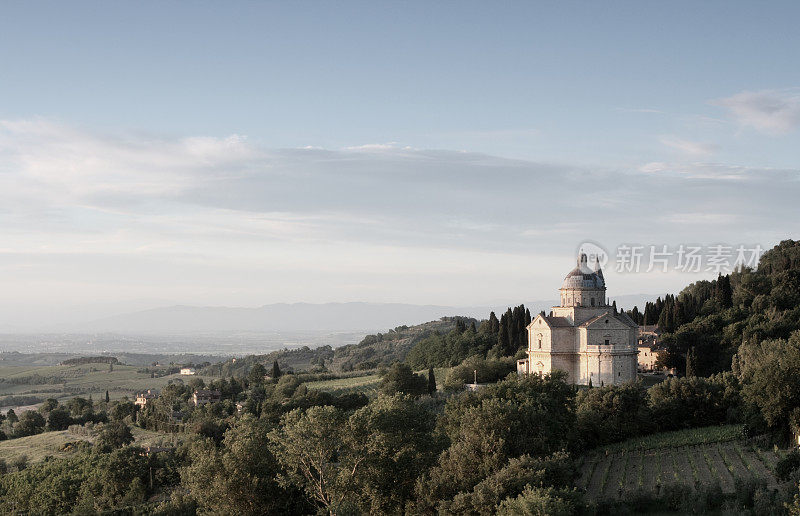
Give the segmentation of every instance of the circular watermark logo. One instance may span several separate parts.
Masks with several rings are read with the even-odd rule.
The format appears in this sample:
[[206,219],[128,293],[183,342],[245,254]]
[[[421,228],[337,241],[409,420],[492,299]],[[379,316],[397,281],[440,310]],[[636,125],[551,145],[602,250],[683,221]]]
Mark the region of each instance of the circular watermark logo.
[[595,262],[599,262],[601,267],[605,268],[609,259],[609,253],[599,243],[587,240],[580,243],[576,250],[576,257],[582,253],[587,255],[587,261],[590,268],[594,267]]

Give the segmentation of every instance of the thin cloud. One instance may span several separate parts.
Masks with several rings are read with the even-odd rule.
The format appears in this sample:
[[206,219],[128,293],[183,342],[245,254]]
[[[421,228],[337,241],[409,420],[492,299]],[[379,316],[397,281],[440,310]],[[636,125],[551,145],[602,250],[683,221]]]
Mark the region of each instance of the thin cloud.
[[[453,150],[362,147],[356,150],[273,149],[242,136],[170,138],[126,134],[102,136],[43,120],[0,123],[0,269],[17,271],[13,290],[44,298],[68,277],[85,286],[86,295],[129,296],[211,300],[233,288],[250,292],[254,299],[266,292],[278,297],[341,299],[342,292],[359,299],[365,271],[369,271],[371,287],[384,292],[403,292],[406,300],[433,286],[418,279],[433,274],[441,292],[484,288],[474,296],[489,297],[498,281],[503,284],[554,255],[571,255],[577,241],[592,239],[611,247],[620,242],[641,241],[668,244],[704,240],[711,231],[720,242],[760,234],[766,226],[790,235],[800,229],[793,213],[800,172],[693,161],[647,163],[638,170],[558,165]],[[720,223],[719,215],[744,211],[736,225]],[[459,264],[464,275],[448,281],[454,264]]]
[[714,144],[697,142],[683,139],[673,136],[662,136],[659,140],[664,145],[668,147],[679,151],[682,153],[692,157],[704,157],[709,156],[718,151],[719,147]]
[[800,127],[800,92],[796,89],[788,89],[786,90],[765,90],[753,92],[745,91],[729,97],[715,100],[711,103],[726,108],[736,121],[743,126],[747,126],[768,134],[783,134],[791,132]]

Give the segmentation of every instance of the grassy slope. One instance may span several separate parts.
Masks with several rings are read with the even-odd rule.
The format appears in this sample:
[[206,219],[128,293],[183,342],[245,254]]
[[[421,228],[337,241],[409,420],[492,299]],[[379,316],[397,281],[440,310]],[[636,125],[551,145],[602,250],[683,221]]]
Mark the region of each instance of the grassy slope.
[[[16,457],[25,455],[30,462],[37,462],[48,456],[65,457],[70,453],[61,449],[65,443],[83,440],[91,442],[94,438],[73,434],[66,430],[62,431],[47,432],[32,436],[0,441],[0,458],[9,463]],[[131,430],[135,439],[135,444],[142,446],[153,445],[159,446],[173,444],[174,440],[184,438],[179,434],[165,434],[146,430],[133,426]]]
[[[109,372],[108,367],[101,364],[89,364],[77,366],[50,366],[40,367],[18,366],[0,366],[0,377],[6,381],[0,383],[0,406],[4,405],[3,398],[9,395],[31,395],[43,398],[51,397],[62,400],[70,397],[92,395],[95,400],[102,399],[107,389],[111,398],[116,399],[125,396],[130,397],[137,392],[148,389],[161,389],[171,380],[179,379],[186,382],[192,377],[176,374],[152,379],[149,373],[140,373],[137,366],[115,365],[113,371]],[[47,383],[31,384],[19,384],[7,383],[12,380],[30,378],[36,376],[48,378]],[[204,376],[205,381],[210,379]]]
[[453,320],[438,320],[403,328],[403,327],[381,334],[381,340],[376,340],[375,336],[369,336],[357,344],[350,344],[333,349],[328,347],[288,349],[275,351],[264,355],[253,355],[243,358],[231,359],[223,363],[205,368],[206,373],[218,375],[222,369],[223,374],[246,375],[254,363],[261,363],[270,369],[276,359],[282,369],[292,368],[296,371],[312,370],[322,358],[328,369],[333,372],[340,373],[344,371],[373,370],[377,367],[388,366],[395,361],[403,361],[410,350],[416,343],[437,331],[446,334],[456,326]]

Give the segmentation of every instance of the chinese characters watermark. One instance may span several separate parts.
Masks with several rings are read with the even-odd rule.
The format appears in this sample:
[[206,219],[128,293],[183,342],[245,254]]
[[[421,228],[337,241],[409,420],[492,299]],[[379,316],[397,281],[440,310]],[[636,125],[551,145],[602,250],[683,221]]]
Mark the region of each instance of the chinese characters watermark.
[[615,258],[615,271],[620,272],[667,272],[671,270],[692,273],[709,272],[717,274],[725,274],[742,267],[755,268],[764,250],[759,244],[751,245],[740,244],[736,245],[718,244],[704,246],[681,244],[676,246],[656,245],[622,244],[616,249]]

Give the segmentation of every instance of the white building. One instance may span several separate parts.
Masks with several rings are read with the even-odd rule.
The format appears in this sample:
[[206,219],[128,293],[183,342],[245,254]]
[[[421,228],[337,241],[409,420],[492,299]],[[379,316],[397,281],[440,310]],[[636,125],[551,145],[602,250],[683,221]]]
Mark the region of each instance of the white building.
[[537,315],[528,326],[528,339],[527,358],[518,361],[517,368],[519,374],[547,374],[554,370],[566,371],[569,383],[585,385],[591,382],[593,386],[619,384],[635,379],[637,371],[637,340],[638,326],[627,314],[619,313],[607,304],[605,281],[599,263],[595,263],[593,270],[589,268],[587,256],[581,252],[577,265],[566,277],[560,289],[561,305],[553,307],[549,316]]
[[145,391],[147,392],[139,393],[136,396],[134,404],[142,408],[144,408],[150,404],[154,400],[158,398],[158,395],[150,390]]
[[193,368],[183,368],[180,370],[180,374],[183,375],[194,375],[196,374],[196,370]]

